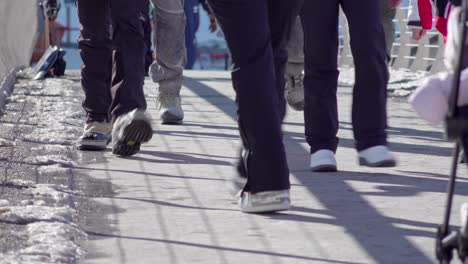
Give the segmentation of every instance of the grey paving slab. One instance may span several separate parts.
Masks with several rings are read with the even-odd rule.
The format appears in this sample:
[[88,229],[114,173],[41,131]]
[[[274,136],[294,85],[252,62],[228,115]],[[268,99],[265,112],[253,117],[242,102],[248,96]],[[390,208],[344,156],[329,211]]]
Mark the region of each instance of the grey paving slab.
[[[239,138],[236,125],[234,97],[228,72],[187,72],[182,95],[186,116],[183,125],[175,126],[161,125],[157,117],[155,101],[156,85],[146,81],[146,89],[149,111],[154,118],[153,122],[155,135],[149,144],[144,145],[140,154],[126,159],[115,157],[110,153],[78,152],[79,167],[75,171],[109,187],[108,191],[91,198],[96,205],[84,227],[90,237],[82,246],[89,252],[81,263],[316,263],[434,263],[434,231],[442,218],[452,145],[444,141],[441,128],[429,125],[417,118],[404,99],[388,99],[390,142],[399,159],[399,166],[391,169],[372,169],[358,166],[353,143],[350,119],[351,91],[349,87],[339,89],[340,145],[337,155],[339,172],[323,174],[308,171],[308,150],[304,138],[303,114],[289,109],[284,126],[284,136],[291,173],[292,210],[277,214],[254,215],[240,213],[234,199],[227,191],[224,180],[234,173],[233,163],[236,159],[239,145]],[[462,169],[457,189],[455,208],[468,199],[468,180],[466,170]],[[454,210],[453,224],[459,224],[458,210]]]

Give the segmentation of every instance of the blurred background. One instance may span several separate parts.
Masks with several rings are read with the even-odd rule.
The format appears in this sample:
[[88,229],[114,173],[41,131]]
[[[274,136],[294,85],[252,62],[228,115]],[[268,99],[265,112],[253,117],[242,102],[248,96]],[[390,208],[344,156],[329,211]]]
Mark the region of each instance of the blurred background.
[[[197,5],[195,12],[199,12],[200,23],[196,35],[194,42],[196,46],[196,58],[193,69],[200,70],[223,70],[227,69],[229,62],[228,49],[221,30],[218,27],[215,32],[209,32],[210,21],[207,12],[199,5]],[[56,22],[51,24],[52,44],[57,44],[63,48],[66,52],[65,59],[67,63],[67,69],[80,69],[81,61],[77,47],[77,39],[79,35],[79,25],[75,0],[62,0],[62,6]],[[39,60],[44,50],[44,28],[43,15],[38,13],[39,34],[32,59],[33,63]]]

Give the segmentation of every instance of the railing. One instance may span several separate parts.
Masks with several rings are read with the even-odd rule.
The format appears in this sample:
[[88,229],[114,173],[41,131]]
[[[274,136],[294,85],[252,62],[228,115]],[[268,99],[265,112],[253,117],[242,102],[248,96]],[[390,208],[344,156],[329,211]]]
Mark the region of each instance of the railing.
[[[395,25],[395,41],[393,45],[391,57],[390,66],[395,69],[408,69],[412,71],[425,71],[431,73],[439,72],[445,69],[443,62],[443,50],[444,45],[441,35],[435,30],[428,31],[418,42],[411,38],[411,33],[407,26],[407,14],[408,6],[404,6],[398,9],[396,17],[394,21]],[[340,11],[340,54],[339,65],[353,67],[353,62],[349,42],[348,28],[344,14]]]

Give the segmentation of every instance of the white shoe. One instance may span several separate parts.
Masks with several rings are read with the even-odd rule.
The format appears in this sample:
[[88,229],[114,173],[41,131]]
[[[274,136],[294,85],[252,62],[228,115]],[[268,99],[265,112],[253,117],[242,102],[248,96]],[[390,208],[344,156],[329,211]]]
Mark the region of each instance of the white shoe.
[[310,169],[315,172],[336,172],[337,170],[337,164],[334,153],[333,151],[326,149],[321,149],[311,154],[310,163]]
[[281,190],[277,191],[269,191],[261,192],[253,194],[249,192],[244,192],[239,200],[240,211],[247,213],[260,213],[280,211],[287,210],[290,208],[290,201],[289,190]]
[[395,156],[391,153],[387,147],[387,146],[382,145],[371,147],[359,152],[359,163],[361,166],[378,167],[395,167],[397,162]]
[[153,133],[149,116],[147,116],[143,110],[134,109],[133,111],[120,115],[113,124],[112,139],[113,153],[120,156],[131,156],[139,152],[141,144],[149,141],[152,137]]
[[181,99],[178,94],[172,93],[160,92],[157,98],[157,105],[159,112],[160,118],[163,124],[181,124],[184,117],[184,113],[181,104]]

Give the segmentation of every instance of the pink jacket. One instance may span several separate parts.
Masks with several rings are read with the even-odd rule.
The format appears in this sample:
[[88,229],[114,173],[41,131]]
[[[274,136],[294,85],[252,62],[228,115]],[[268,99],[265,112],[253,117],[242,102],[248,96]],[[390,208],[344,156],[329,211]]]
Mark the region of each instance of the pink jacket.
[[[441,123],[445,118],[448,112],[448,105],[453,79],[453,74],[448,72],[442,72],[427,78],[421,86],[410,96],[409,101],[416,112],[421,118],[435,124]],[[462,73],[460,81],[460,90],[458,104],[460,106],[468,105],[468,69],[465,69]]]
[[[457,48],[459,44],[460,36],[458,29],[458,21],[461,11],[460,7],[453,8],[448,21],[448,31],[447,40],[444,57],[448,72],[444,72],[428,77],[418,89],[410,96],[409,101],[416,112],[420,117],[432,123],[441,123],[445,118],[448,112],[448,103],[452,87],[454,66],[458,60]],[[460,106],[468,105],[468,37],[465,43],[465,51],[464,66],[460,80],[460,88],[458,104]]]

